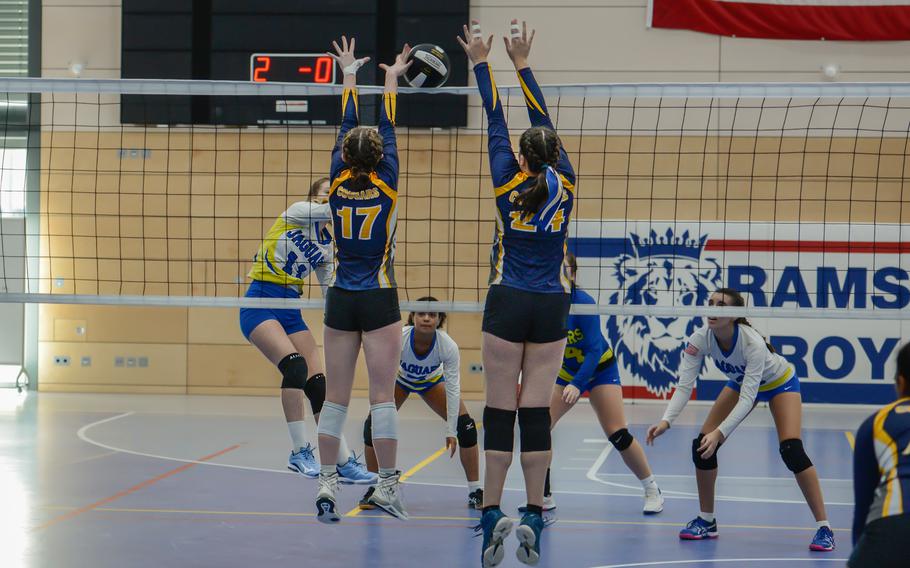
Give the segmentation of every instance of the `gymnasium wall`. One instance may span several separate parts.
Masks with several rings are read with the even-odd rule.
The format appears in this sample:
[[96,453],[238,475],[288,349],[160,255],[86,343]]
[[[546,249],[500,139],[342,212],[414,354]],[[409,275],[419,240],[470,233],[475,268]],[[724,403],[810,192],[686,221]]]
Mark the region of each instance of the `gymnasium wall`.
[[[42,140],[43,251],[59,259],[43,264],[42,271],[52,292],[237,295],[247,264],[272,216],[305,193],[310,180],[326,172],[332,136],[275,136],[256,131],[182,134],[104,133],[45,129]],[[865,151],[851,139],[841,141],[739,137],[564,137],[580,174],[577,218],[728,220],[877,221],[908,222],[910,210],[893,178],[908,162],[904,145],[895,140],[859,141],[892,156],[884,164],[855,157]],[[526,17],[538,30],[532,62],[540,83],[650,81],[819,81],[822,64],[838,63],[843,80],[910,80],[907,45],[764,41],[713,37],[691,32],[645,29],[645,0],[579,0],[566,7],[554,2],[493,0],[473,4],[472,11],[491,31],[504,32],[511,16]],[[44,305],[40,311],[40,385],[43,390],[272,394],[279,375],[240,335],[234,310],[191,308],[129,308]],[[480,138],[412,131],[402,143],[402,189],[398,277],[416,297],[426,292],[453,299],[476,301],[487,277],[485,261],[493,228],[485,159]],[[67,77],[71,60],[86,63],[85,77],[118,78],[120,44],[119,3],[94,0],[51,1],[43,5],[43,75]],[[463,390],[478,393],[483,389],[480,375],[467,372],[479,359],[480,314],[455,314],[448,329],[462,348]],[[491,61],[500,84],[514,83],[501,43],[496,43]],[[117,148],[151,148],[148,160],[121,160]],[[105,108],[106,117],[80,116],[75,123],[116,124],[116,109]],[[653,177],[681,172],[693,173],[684,183],[654,182]],[[757,157],[751,149],[783,145],[790,152]],[[321,313],[304,314],[321,342]],[[716,150],[707,156],[679,152],[688,146],[703,149],[708,143]],[[70,356],[70,366],[54,366],[54,356]],[[746,180],[757,177],[776,181],[751,185]],[[78,172],[87,163],[98,173]],[[361,368],[356,386],[366,386]],[[475,109],[470,120],[476,124],[481,114]],[[845,180],[825,183],[832,175]]]

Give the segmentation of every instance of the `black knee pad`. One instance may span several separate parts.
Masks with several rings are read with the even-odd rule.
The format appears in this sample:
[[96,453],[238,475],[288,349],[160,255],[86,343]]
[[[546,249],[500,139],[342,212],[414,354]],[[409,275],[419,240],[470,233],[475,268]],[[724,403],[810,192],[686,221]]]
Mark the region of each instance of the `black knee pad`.
[[718,468],[717,455],[719,449],[719,445],[711,457],[707,459],[702,458],[698,450],[706,434],[700,433],[697,438],[693,439],[692,446],[692,457],[696,468],[703,470],[714,470]]
[[369,447],[373,447],[372,436],[372,424],[371,415],[368,415],[364,423],[363,432],[363,439],[365,446]]
[[514,446],[514,428],[516,415],[516,411],[512,410],[506,410],[487,406],[484,409],[483,419],[484,425],[484,449],[488,450],[508,452],[513,452]]
[[633,435],[625,428],[618,430],[608,437],[608,439],[615,449],[621,452],[627,449],[631,445],[634,440]]
[[309,400],[314,415],[320,413],[326,396],[326,378],[324,374],[319,373],[309,378],[304,387],[304,394]]
[[549,451],[551,447],[551,420],[549,407],[523,407],[518,409],[518,417],[520,433],[521,452]]
[[475,420],[468,414],[463,414],[458,416],[457,423],[457,437],[459,446],[466,449],[476,446],[478,439]]
[[802,441],[799,439],[788,439],[780,442],[780,453],[783,460],[788,469],[795,474],[801,473],[813,465],[810,459],[804,450]]
[[298,353],[292,353],[281,360],[278,364],[278,368],[282,375],[281,389],[289,388],[304,390],[307,381],[308,373],[308,367],[305,358]]

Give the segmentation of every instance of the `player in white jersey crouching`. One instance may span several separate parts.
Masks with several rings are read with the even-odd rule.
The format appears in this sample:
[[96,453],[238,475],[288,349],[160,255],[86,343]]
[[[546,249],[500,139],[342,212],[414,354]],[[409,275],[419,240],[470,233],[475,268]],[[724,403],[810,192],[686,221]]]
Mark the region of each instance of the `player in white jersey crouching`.
[[[801,438],[801,400],[799,380],[792,365],[774,350],[761,334],[753,328],[745,318],[708,317],[706,327],[699,328],[690,336],[680,361],[678,385],[661,421],[649,427],[647,439],[648,444],[667,431],[688,402],[697,378],[703,367],[705,357],[709,355],[729,380],[717,398],[692,446],[701,513],[678,534],[682,540],[699,540],[718,537],[718,531],[714,511],[715,483],[718,475],[717,450],[752,410],[757,402],[768,402],[778,433],[780,455],[788,469],[792,472],[816,520],[817,531],[810,545],[812,551],[834,551],[834,535],[828,522],[817,471],[804,449]],[[739,291],[722,287],[711,295],[709,306],[744,306],[744,299]]]
[[[479,479],[479,455],[476,425],[460,396],[459,365],[459,349],[454,340],[441,328],[445,322],[446,312],[418,312],[409,314],[408,325],[403,328],[402,348],[395,394],[396,407],[400,408],[412,392],[419,394],[431,409],[447,421],[446,446],[451,458],[460,445],[460,458],[468,483],[468,506],[477,509],[482,509],[483,493]],[[364,437],[366,460],[369,471],[378,471],[378,466],[372,446],[372,431],[370,417],[364,423]],[[360,509],[373,509],[367,501],[374,488],[370,488],[360,503]],[[432,297],[423,297],[417,301],[438,301]]]

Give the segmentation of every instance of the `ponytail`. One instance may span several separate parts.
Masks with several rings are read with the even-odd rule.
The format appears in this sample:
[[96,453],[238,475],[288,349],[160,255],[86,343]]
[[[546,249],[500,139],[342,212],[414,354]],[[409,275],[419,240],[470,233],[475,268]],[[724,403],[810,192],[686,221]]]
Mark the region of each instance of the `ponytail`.
[[535,183],[529,188],[520,194],[514,202],[514,208],[522,213],[522,216],[532,216],[539,212],[549,195],[548,184],[552,182],[551,174],[556,183],[560,183],[559,173],[554,168],[559,159],[561,143],[556,133],[552,129],[544,127],[534,127],[527,130],[522,134],[519,144],[520,153],[527,161],[529,170],[536,175]]

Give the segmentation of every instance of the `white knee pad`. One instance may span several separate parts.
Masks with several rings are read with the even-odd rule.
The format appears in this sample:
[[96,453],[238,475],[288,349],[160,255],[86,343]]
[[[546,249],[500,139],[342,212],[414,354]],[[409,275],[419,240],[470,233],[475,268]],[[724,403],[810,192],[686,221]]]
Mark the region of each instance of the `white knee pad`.
[[347,407],[326,401],[323,405],[319,418],[319,422],[317,428],[317,434],[324,434],[340,439],[342,434],[347,412]]
[[393,402],[389,402],[371,405],[370,412],[372,420],[372,439],[393,439],[397,440],[398,418],[396,406]]

